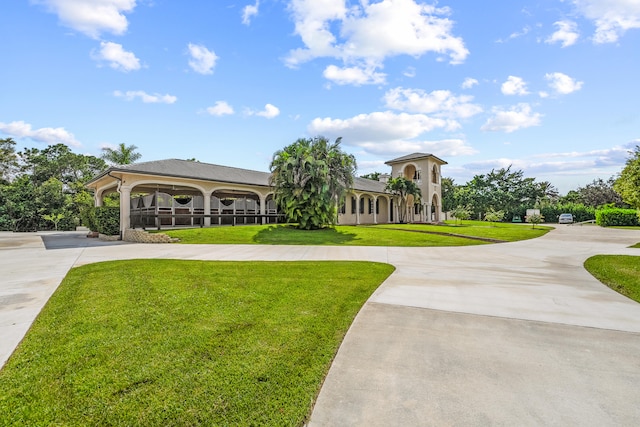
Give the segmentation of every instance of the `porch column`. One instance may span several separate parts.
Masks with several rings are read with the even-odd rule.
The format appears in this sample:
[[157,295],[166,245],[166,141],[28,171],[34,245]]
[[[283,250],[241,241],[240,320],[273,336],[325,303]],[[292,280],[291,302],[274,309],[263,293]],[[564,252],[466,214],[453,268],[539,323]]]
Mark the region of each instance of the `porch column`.
[[378,196],[374,196],[373,203],[373,214],[374,224],[377,224],[377,214],[378,200]]
[[[203,193],[204,200],[204,204],[203,207],[205,215],[210,215],[211,213],[211,199],[212,191],[207,191]],[[205,216],[204,218],[204,226],[206,227],[210,227],[211,225],[211,217]]]
[[360,195],[358,194],[356,194],[356,225],[359,225],[360,223]]
[[131,188],[127,186],[121,186],[119,190],[120,196],[120,223],[121,239],[124,235],[124,231],[128,228],[130,228],[130,210],[131,202],[130,198],[131,194]]
[[266,212],[266,196],[261,195],[259,196],[260,204],[260,209],[261,221],[262,225],[265,225],[266,223],[266,217],[264,216]]
[[432,206],[431,204],[427,204],[427,222],[429,223],[433,222],[432,219],[432,213],[431,215]]
[[103,199],[102,194],[103,196],[103,192],[98,192],[97,190],[95,194],[94,192],[94,203],[95,207],[99,207],[103,206]]

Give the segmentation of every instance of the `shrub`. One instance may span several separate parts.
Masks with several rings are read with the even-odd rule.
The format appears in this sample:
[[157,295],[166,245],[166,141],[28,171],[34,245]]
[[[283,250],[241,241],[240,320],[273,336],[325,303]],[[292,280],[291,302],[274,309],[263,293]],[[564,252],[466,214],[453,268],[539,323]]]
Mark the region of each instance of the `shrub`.
[[640,221],[638,215],[638,211],[632,209],[610,208],[608,209],[603,209],[596,211],[596,223],[601,226],[605,227],[610,226],[635,226],[640,225]]
[[95,209],[95,215],[97,231],[102,234],[107,235],[115,235],[119,234],[120,230],[120,215],[119,208],[102,206]]
[[81,224],[87,227],[94,232],[98,231],[98,225],[96,216],[97,208],[93,206],[88,206],[80,208],[80,216]]

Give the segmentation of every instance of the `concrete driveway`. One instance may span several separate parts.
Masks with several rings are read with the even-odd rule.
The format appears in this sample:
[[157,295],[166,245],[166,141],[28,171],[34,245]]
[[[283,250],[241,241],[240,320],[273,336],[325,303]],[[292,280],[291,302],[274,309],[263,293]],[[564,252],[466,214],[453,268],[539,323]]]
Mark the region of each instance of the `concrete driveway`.
[[585,259],[596,254],[621,254],[640,255],[640,250],[627,247],[640,241],[640,231],[626,231],[587,226],[561,226],[540,239],[513,243],[456,248],[429,248],[169,245],[89,244],[80,232],[51,235],[0,233],[0,364],[6,360],[70,267],[109,259],[162,258],[238,260],[368,260],[392,263],[397,269],[364,306],[346,336],[322,388],[308,425],[312,426],[529,425],[640,425],[640,305],[615,293],[592,278],[581,266]]

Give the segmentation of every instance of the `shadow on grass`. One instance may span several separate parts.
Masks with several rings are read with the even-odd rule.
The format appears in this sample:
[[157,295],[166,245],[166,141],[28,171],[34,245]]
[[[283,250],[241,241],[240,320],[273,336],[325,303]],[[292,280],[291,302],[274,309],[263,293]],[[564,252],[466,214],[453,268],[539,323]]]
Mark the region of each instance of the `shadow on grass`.
[[354,233],[350,233],[338,231],[334,228],[326,228],[315,230],[301,230],[289,225],[280,225],[278,226],[271,226],[258,232],[253,238],[253,241],[260,244],[279,244],[302,245],[339,245],[354,241],[358,236]]

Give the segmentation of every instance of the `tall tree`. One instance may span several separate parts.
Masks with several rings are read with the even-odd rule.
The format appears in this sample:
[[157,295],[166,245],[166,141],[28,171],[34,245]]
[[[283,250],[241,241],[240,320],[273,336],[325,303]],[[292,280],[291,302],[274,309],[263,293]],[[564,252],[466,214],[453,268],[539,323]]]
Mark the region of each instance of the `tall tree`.
[[613,204],[619,207],[623,206],[622,197],[614,190],[615,178],[612,176],[606,181],[600,178],[595,179],[584,187],[580,187],[576,190],[580,195],[581,200],[586,206],[590,206],[596,208],[604,205]]
[[480,216],[489,210],[504,210],[508,217],[514,214],[522,206],[533,207],[543,199],[557,195],[555,188],[546,182],[536,182],[534,178],[525,178],[522,170],[512,171],[510,167],[493,170],[485,175],[477,175],[463,187],[459,193],[458,203],[470,206],[475,214]]
[[615,182],[614,187],[615,191],[621,195],[623,201],[640,210],[640,146],[636,146],[630,157],[627,159],[626,164],[619,177]]
[[[0,229],[19,231],[29,231],[50,228],[54,226],[63,229],[71,229],[80,223],[80,214],[83,208],[93,205],[93,197],[83,185],[91,178],[106,168],[106,163],[97,157],[74,154],[65,144],[55,144],[42,149],[29,148],[17,153],[17,167],[10,181],[0,182]],[[55,217],[55,221],[45,219]],[[8,144],[10,148],[14,144]]]
[[111,148],[107,147],[102,148],[102,152],[101,158],[107,162],[111,165],[121,165],[130,164],[134,163],[142,157],[142,155],[135,151],[139,148],[135,145],[131,145],[127,146],[123,143],[120,143],[116,149]]
[[3,139],[0,139],[0,183],[10,181],[16,171],[18,164],[18,157],[15,150],[15,141],[11,138],[7,138]]
[[352,187],[356,166],[355,156],[344,153],[339,147],[341,138],[332,143],[324,137],[317,137],[310,139],[299,139],[294,143],[275,153],[270,166],[271,174],[271,184],[275,190],[275,201],[290,222],[297,223],[300,229],[316,229],[335,224],[339,205],[348,189]]
[[454,210],[458,206],[457,193],[457,186],[452,178],[444,177],[441,179],[442,201],[442,207],[444,212],[448,212]]
[[413,180],[405,179],[407,178],[401,176],[399,177],[389,179],[386,186],[386,190],[399,197],[400,201],[399,210],[399,218],[400,222],[406,222],[408,203],[410,196],[412,196],[415,203],[419,203],[421,195],[421,190]]

